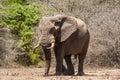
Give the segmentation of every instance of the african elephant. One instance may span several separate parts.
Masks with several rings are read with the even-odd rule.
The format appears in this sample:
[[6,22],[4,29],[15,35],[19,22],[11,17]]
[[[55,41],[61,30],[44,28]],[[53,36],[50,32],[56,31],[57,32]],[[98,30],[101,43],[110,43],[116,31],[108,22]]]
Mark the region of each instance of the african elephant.
[[69,75],[73,75],[74,73],[74,68],[71,59],[71,55],[75,55],[77,56],[79,60],[78,71],[78,75],[82,75],[84,74],[83,69],[83,65],[84,59],[86,55],[89,43],[90,35],[85,23],[81,20],[77,18],[71,16],[63,15],[54,15],[56,16],[47,17],[43,17],[40,22],[39,27],[39,31],[40,29],[41,34],[39,38],[39,42],[38,43],[35,47],[36,48],[40,45],[41,45],[45,53],[46,63],[46,68],[45,73],[47,76],[50,67],[51,57],[51,53],[50,49],[53,48],[54,50],[55,55],[56,59],[56,71],[55,75],[61,75],[63,74],[63,70],[66,70],[64,66],[63,65],[63,60],[64,58],[67,65],[67,70]]

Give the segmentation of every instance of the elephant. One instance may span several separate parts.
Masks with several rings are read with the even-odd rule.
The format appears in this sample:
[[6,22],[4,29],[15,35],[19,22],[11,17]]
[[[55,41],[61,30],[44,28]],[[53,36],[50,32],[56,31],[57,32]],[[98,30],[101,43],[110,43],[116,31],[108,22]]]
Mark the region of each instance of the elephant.
[[[85,22],[84,22],[80,19],[76,18],[72,16],[64,15],[59,15],[61,14],[57,15],[56,15],[48,17],[44,17],[40,20],[39,27],[40,35],[39,40],[37,44],[34,48],[36,49],[37,47],[42,46],[43,50],[45,54],[46,63],[45,70],[45,75],[48,75],[49,70],[51,61],[51,49],[55,50],[54,51],[55,56],[56,60],[56,68],[55,75],[63,75],[66,70],[68,75],[73,75],[75,73],[73,63],[72,65],[71,55],[74,55],[78,57],[78,71],[77,75],[84,75],[83,66],[85,57],[88,50],[89,42],[90,38],[90,34],[86,26]],[[66,64],[67,66],[67,70],[63,64],[63,59],[65,59]]]

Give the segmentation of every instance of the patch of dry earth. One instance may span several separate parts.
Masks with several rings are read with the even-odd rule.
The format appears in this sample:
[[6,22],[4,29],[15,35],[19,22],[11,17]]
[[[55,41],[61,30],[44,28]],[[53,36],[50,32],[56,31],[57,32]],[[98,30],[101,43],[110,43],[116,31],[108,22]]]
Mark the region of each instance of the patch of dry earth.
[[93,69],[91,68],[87,68],[85,71],[86,75],[84,76],[75,76],[77,75],[71,76],[53,76],[54,72],[54,68],[51,68],[50,73],[50,75],[45,77],[44,75],[43,77],[44,72],[44,68],[0,68],[0,80],[120,80],[120,69],[116,69],[106,68],[108,69],[104,68],[97,68]]

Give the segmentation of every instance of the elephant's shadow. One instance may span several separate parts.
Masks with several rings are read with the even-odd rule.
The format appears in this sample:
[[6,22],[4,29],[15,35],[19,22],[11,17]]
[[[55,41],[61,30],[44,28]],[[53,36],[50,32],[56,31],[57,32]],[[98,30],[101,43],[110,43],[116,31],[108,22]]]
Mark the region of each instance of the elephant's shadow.
[[[81,76],[91,77],[96,76],[98,75],[92,74],[87,73]],[[49,77],[54,76],[52,77],[56,76],[58,76],[53,74],[49,74],[47,75],[43,75],[43,77]],[[76,74],[72,75],[65,74],[60,76],[62,76],[80,76]],[[59,76],[61,75],[58,75]]]

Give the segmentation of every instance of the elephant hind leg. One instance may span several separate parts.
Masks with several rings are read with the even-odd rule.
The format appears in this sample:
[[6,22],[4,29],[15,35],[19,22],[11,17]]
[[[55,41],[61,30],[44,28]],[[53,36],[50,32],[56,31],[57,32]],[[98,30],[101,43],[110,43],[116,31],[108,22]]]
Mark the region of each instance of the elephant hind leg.
[[83,66],[84,60],[82,56],[80,54],[83,54],[81,53],[78,55],[79,62],[78,65],[78,71],[77,75],[81,75],[80,76],[84,75]]
[[67,72],[68,75],[73,75],[74,73],[74,69],[71,59],[71,55],[65,55],[65,59],[67,66],[68,71]]
[[81,53],[78,54],[79,63],[78,68],[78,74],[76,74],[81,76],[84,75],[83,67],[85,56],[86,58],[86,54],[88,49],[89,41],[89,39],[88,39],[82,49]]

